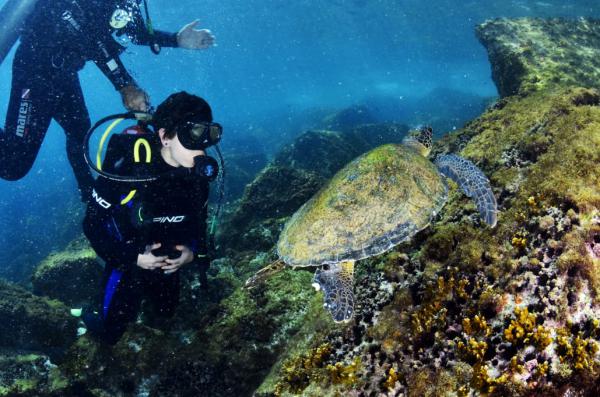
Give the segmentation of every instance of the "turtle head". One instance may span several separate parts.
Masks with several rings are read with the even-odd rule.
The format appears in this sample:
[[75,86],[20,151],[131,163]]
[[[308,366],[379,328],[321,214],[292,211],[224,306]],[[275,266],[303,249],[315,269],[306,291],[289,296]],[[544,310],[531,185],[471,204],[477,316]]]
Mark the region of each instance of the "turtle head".
[[430,126],[423,126],[419,128],[410,132],[403,140],[403,144],[408,147],[411,148],[423,156],[427,157],[431,151],[433,130]]

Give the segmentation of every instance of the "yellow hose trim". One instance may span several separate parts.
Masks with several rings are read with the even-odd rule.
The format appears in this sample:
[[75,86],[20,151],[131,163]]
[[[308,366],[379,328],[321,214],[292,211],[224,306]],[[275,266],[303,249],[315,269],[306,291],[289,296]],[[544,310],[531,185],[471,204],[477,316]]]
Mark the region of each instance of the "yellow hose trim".
[[136,192],[136,190],[131,190],[129,194],[121,201],[121,205],[125,205],[128,202],[135,196]]
[[134,148],[134,159],[135,163],[140,162],[140,152],[139,154],[140,149],[139,149],[142,144],[145,148],[146,158],[145,162],[150,164],[151,160],[151,150],[150,145],[147,140],[143,138],[139,138],[135,143]]
[[102,171],[102,163],[101,156],[104,144],[107,138],[111,132],[118,124],[124,120],[124,118],[119,118],[115,120],[114,120],[105,131],[101,138],[98,149],[97,154],[97,168]]
[[[151,160],[151,149],[150,145],[147,140],[143,138],[139,138],[134,145],[134,161],[139,164],[140,160],[140,146],[144,145],[146,156],[145,162],[150,164]],[[129,194],[121,201],[121,206],[126,204],[136,195],[136,190],[131,190]]]

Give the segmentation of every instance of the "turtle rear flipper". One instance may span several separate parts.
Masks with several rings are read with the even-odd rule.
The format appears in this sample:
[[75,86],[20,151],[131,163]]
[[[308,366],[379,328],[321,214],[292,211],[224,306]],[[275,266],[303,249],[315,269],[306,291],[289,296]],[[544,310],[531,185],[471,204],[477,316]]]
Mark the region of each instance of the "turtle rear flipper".
[[435,163],[441,173],[454,181],[458,184],[465,194],[474,200],[479,211],[481,217],[486,223],[492,227],[496,226],[497,218],[497,204],[488,179],[477,166],[468,160],[453,154],[439,156],[436,160]]
[[252,276],[246,280],[244,287],[246,289],[251,289],[263,283],[268,279],[281,271],[285,268],[285,264],[282,260],[278,260],[271,263],[258,271]]
[[335,322],[346,322],[350,320],[354,313],[353,275],[354,261],[349,261],[328,265],[328,269],[322,268],[318,269],[314,276],[314,281],[319,288],[323,289],[324,295],[324,306],[331,314]]

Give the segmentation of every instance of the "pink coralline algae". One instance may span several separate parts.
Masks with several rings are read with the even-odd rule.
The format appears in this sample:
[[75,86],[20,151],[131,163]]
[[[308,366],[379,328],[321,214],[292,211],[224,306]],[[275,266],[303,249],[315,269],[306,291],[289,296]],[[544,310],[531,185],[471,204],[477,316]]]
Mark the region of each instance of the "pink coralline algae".
[[[600,232],[595,231],[591,233],[589,240],[587,241],[585,245],[588,252],[591,257],[595,260],[596,260],[600,259]],[[597,225],[600,221],[596,221]]]
[[[591,242],[586,243],[586,247],[588,251],[588,252],[592,257],[594,259],[600,259],[600,243],[595,241],[591,241]],[[600,236],[596,236],[597,240]]]

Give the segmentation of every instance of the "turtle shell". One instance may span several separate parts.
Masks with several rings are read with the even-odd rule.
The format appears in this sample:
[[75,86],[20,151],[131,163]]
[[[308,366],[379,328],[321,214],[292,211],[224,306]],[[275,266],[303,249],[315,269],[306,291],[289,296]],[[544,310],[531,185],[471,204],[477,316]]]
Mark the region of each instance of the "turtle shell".
[[351,260],[358,260],[380,254],[405,241],[427,226],[444,205],[447,198],[447,185],[434,164],[415,151],[402,145],[390,144],[378,147],[356,158],[341,170],[318,192],[297,211],[286,224],[277,244],[278,255],[289,266],[314,266]]

